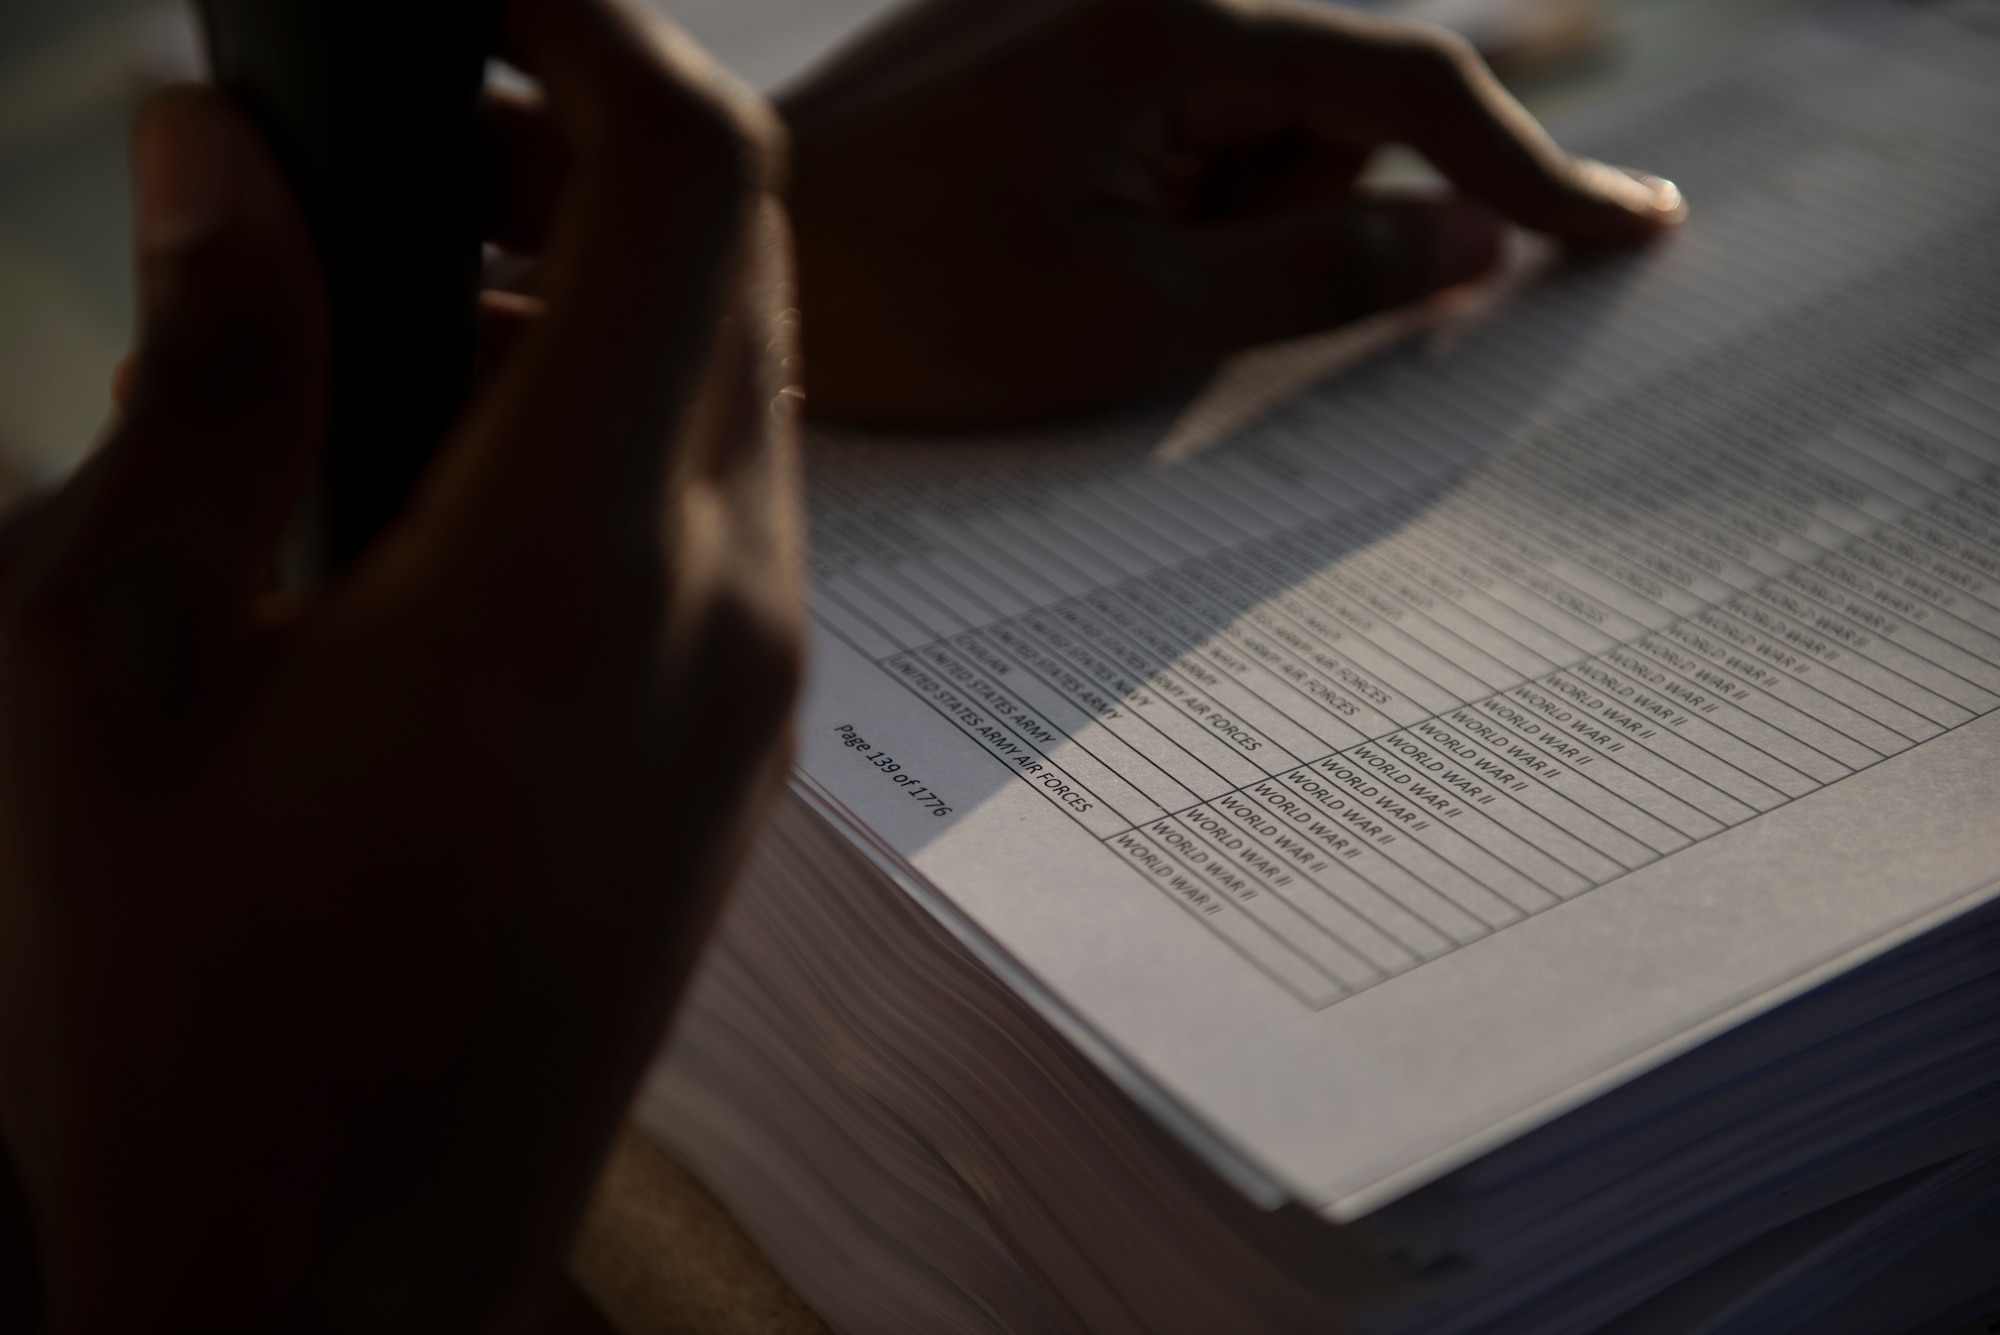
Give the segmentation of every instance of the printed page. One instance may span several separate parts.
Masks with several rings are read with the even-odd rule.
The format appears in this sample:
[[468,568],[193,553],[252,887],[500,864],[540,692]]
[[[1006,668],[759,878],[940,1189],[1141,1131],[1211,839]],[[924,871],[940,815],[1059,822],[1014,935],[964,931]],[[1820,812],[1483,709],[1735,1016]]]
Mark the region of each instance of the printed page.
[[1338,1219],[1353,1218],[1712,1033],[1983,899],[2000,860],[2000,252],[2000,32],[1992,6],[1858,9],[1563,137],[1580,150],[1676,176],[1695,211],[1684,233],[1651,252],[1567,264],[1449,347],[1406,346],[1318,387],[1204,454],[1162,459],[1172,408],[1068,432],[980,442],[824,441],[813,482],[818,656],[802,733],[803,776],[903,859],[1120,1061],[1282,1190]]

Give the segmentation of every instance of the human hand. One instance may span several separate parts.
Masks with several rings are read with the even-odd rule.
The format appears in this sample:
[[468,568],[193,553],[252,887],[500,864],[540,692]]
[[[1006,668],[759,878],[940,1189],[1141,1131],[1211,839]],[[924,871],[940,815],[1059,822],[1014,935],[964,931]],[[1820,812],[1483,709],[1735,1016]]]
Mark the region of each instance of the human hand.
[[326,393],[325,297],[297,209],[245,121],[215,94],[180,89],[148,107],[135,138],[142,338],[117,430],[67,487],[17,521],[0,548],[0,1122],[37,1216],[49,1331],[483,1330],[518,1321],[548,1279],[758,811],[783,775],[800,646],[792,434],[780,368],[790,342],[775,123],[692,52],[609,0],[510,0],[504,52],[546,90],[546,106],[515,104],[514,121],[537,128],[536,209],[508,211],[496,232],[545,253],[535,300],[496,299],[493,315],[511,336],[401,518],[335,586],[303,599],[264,593],[276,539],[313,469]]
[[[1238,348],[1341,323],[1479,276],[1496,261],[1503,218],[1577,244],[1642,240],[1679,220],[1684,210],[1673,187],[1564,155],[1461,41],[1440,30],[1292,0],[926,0],[901,14],[782,101],[794,146],[793,218],[798,240],[809,410],[824,418],[887,426],[989,425],[1087,408],[1186,379]],[[1371,153],[1386,143],[1414,146],[1456,186],[1442,199],[1382,197],[1356,188]]]

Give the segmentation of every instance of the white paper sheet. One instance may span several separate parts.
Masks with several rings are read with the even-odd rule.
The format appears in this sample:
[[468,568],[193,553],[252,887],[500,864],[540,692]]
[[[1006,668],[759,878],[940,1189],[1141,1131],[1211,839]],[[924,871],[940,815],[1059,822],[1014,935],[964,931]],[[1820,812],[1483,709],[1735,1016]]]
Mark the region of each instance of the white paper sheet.
[[1407,349],[1310,393],[1227,445],[1173,464],[1157,457],[1164,415],[1008,444],[826,445],[815,482],[819,655],[802,729],[802,767],[1096,1033],[1229,1145],[1332,1218],[1354,1218],[1524,1129],[1984,897],[2000,858],[2000,352],[2000,44],[1985,6],[1926,15],[1868,7],[1565,137],[1585,149],[1678,177],[1695,208],[1684,234],[1648,253],[1563,270],[1440,357]]

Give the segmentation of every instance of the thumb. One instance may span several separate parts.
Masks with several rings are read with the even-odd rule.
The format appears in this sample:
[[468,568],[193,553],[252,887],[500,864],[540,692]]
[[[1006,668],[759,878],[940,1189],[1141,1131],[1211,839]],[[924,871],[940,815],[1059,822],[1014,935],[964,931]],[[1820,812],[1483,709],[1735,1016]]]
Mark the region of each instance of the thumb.
[[1410,303],[1488,272],[1499,259],[1503,224],[1492,210],[1467,199],[1363,199],[1254,221],[1191,225],[1185,233],[1187,286],[1180,295],[1187,308],[1180,312],[1194,362],[1208,361],[1250,345],[1303,335]]
[[134,135],[135,247],[140,333],[125,396],[126,413],[107,443],[76,480],[68,559],[88,566],[143,564],[155,572],[143,583],[177,601],[236,602],[261,582],[280,533],[309,475],[323,428],[328,335],[325,301],[317,260],[300,212],[253,128],[224,98],[190,85],[156,94],[141,113]]

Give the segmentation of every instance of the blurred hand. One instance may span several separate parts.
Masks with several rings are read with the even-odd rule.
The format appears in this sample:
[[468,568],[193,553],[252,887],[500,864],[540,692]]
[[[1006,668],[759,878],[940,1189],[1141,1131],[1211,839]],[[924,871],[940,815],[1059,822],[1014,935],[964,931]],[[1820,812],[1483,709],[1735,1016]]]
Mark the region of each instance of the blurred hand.
[[[1081,409],[1186,379],[1235,349],[1348,321],[1478,276],[1495,262],[1502,218],[1581,244],[1643,240],[1682,216],[1677,191],[1562,154],[1462,42],[1443,31],[1292,0],[923,0],[862,42],[783,102],[794,145],[793,218],[798,237],[809,409],[818,416],[873,425],[986,425]],[[1387,143],[1414,146],[1456,186],[1449,199],[1384,198],[1356,189],[1372,151]]]
[[135,134],[142,335],[121,424],[73,482],[15,525],[0,547],[0,1120],[37,1216],[50,1331],[482,1330],[516,1322],[548,1279],[754,817],[782,777],[799,652],[792,444],[780,367],[788,346],[784,222],[774,195],[775,123],[681,43],[606,0],[511,0],[504,49],[547,93],[510,111],[540,142],[534,215],[504,217],[498,230],[545,253],[537,300],[495,300],[510,338],[402,520],[335,586],[302,601],[263,595],[277,537],[314,467],[327,361],[324,296],[301,217],[247,124],[216,95],[185,88],[154,100]]

